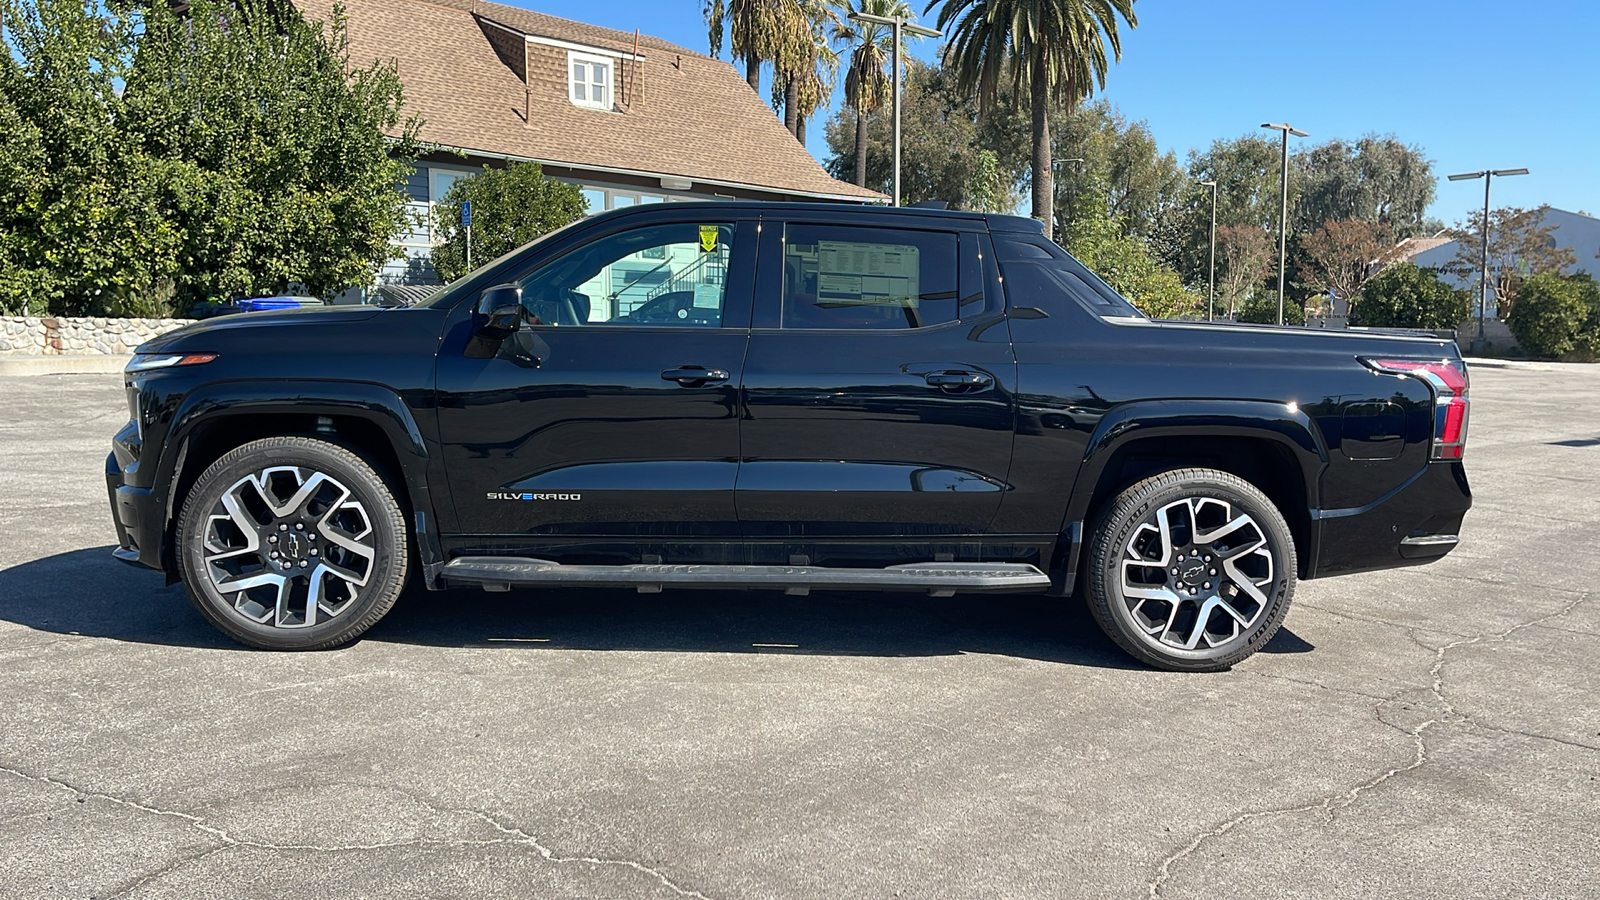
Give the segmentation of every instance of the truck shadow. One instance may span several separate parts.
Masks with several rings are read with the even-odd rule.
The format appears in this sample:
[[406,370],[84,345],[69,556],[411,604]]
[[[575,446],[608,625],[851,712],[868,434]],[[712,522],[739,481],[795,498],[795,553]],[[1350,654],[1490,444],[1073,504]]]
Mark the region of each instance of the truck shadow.
[[[802,654],[900,657],[985,653],[1099,668],[1143,669],[1101,634],[1082,601],[1026,595],[928,597],[914,594],[822,593],[800,598],[770,591],[669,591],[658,594],[589,589],[488,593],[477,590],[427,591],[413,588],[362,640],[443,648],[479,648]],[[161,575],[117,563],[103,547],[67,552],[0,570],[0,619],[40,631],[160,645],[244,650],[204,622],[178,586],[163,586]],[[1313,646],[1284,628],[1264,650],[1270,653],[1308,652]]]

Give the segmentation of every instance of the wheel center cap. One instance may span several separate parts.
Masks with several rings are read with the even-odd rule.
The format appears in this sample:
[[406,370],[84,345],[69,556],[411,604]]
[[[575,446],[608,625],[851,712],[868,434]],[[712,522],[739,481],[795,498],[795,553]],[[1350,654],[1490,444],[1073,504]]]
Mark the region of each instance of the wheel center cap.
[[1186,585],[1193,586],[1201,583],[1206,572],[1206,564],[1200,560],[1191,560],[1180,565],[1180,578]]
[[281,552],[284,557],[292,561],[298,561],[304,558],[309,542],[303,535],[297,532],[287,532],[282,537],[280,544]]

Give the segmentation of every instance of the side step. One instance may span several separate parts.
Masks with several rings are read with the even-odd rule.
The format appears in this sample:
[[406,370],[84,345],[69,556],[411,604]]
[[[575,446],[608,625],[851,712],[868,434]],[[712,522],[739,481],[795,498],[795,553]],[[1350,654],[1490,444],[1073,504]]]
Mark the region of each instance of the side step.
[[642,593],[654,593],[666,588],[772,589],[803,596],[813,590],[872,590],[927,591],[934,597],[948,597],[959,591],[1013,592],[1046,591],[1050,578],[1034,565],[1015,563],[971,563],[939,562],[899,565],[878,569],[791,565],[783,566],[670,564],[600,565],[565,565],[532,557],[458,557],[444,566],[440,575],[454,583],[477,584],[490,591],[503,591],[513,587],[633,587]]

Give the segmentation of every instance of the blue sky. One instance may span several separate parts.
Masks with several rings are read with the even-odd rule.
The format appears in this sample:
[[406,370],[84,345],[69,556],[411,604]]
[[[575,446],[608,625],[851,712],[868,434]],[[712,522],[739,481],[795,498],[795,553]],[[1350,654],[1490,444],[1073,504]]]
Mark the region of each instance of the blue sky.
[[[1495,180],[1495,206],[1541,204],[1600,215],[1600,3],[1589,0],[1523,0],[1516,2],[1417,0],[1137,0],[1138,28],[1123,35],[1123,60],[1110,71],[1104,95],[1132,119],[1145,119],[1161,147],[1184,155],[1217,139],[1257,131],[1260,123],[1287,121],[1310,134],[1309,143],[1379,131],[1422,146],[1441,178],[1432,214],[1451,224],[1482,203],[1482,182],[1446,182],[1443,175],[1492,168],[1528,167],[1532,175]],[[610,0],[604,4],[503,0],[548,13],[624,30],[642,31],[705,53],[709,45],[700,0]],[[820,157],[826,154],[819,123],[811,129],[809,148]],[[931,60],[934,42],[924,41],[913,52]]]

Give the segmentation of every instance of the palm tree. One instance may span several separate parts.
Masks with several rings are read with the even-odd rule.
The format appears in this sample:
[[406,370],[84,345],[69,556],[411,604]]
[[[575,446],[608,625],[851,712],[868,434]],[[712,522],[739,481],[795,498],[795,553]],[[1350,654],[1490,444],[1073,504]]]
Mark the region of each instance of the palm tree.
[[1096,88],[1103,89],[1108,62],[1105,46],[1109,43],[1113,60],[1121,60],[1117,17],[1119,13],[1131,29],[1138,26],[1132,0],[946,0],[938,15],[938,25],[950,38],[945,60],[954,68],[962,89],[976,92],[981,108],[987,110],[995,104],[1001,82],[1008,82],[1017,96],[1030,96],[1032,120],[1032,216],[1042,222],[1047,237],[1053,232],[1050,135],[1047,113],[1052,104],[1064,106],[1069,113]]
[[776,61],[783,52],[798,0],[706,0],[704,11],[709,29],[709,44],[713,57],[720,55],[726,29],[733,59],[745,61],[747,81],[753,90],[760,92],[760,68],[763,63]]
[[793,82],[795,86],[794,103],[796,111],[794,135],[801,144],[805,145],[807,120],[826,104],[836,83],[840,64],[840,55],[830,44],[829,26],[837,26],[839,19],[832,9],[822,7],[823,14],[814,22],[807,63]]
[[827,96],[834,91],[834,81],[838,74],[838,54],[829,42],[830,30],[837,30],[842,21],[833,7],[821,0],[798,0],[798,12],[803,16],[790,26],[789,37],[779,60],[773,63],[773,106],[784,110],[784,127],[803,144],[805,140],[805,122],[827,103]]
[[[852,46],[845,78],[845,102],[855,111],[855,184],[865,187],[866,181],[866,116],[882,108],[891,99],[892,83],[889,71],[893,54],[893,29],[889,26],[854,21],[848,18],[850,13],[862,13],[885,17],[912,17],[912,12],[905,0],[840,0],[840,11],[844,13],[834,31],[834,41]],[[902,43],[901,59],[908,58]]]

